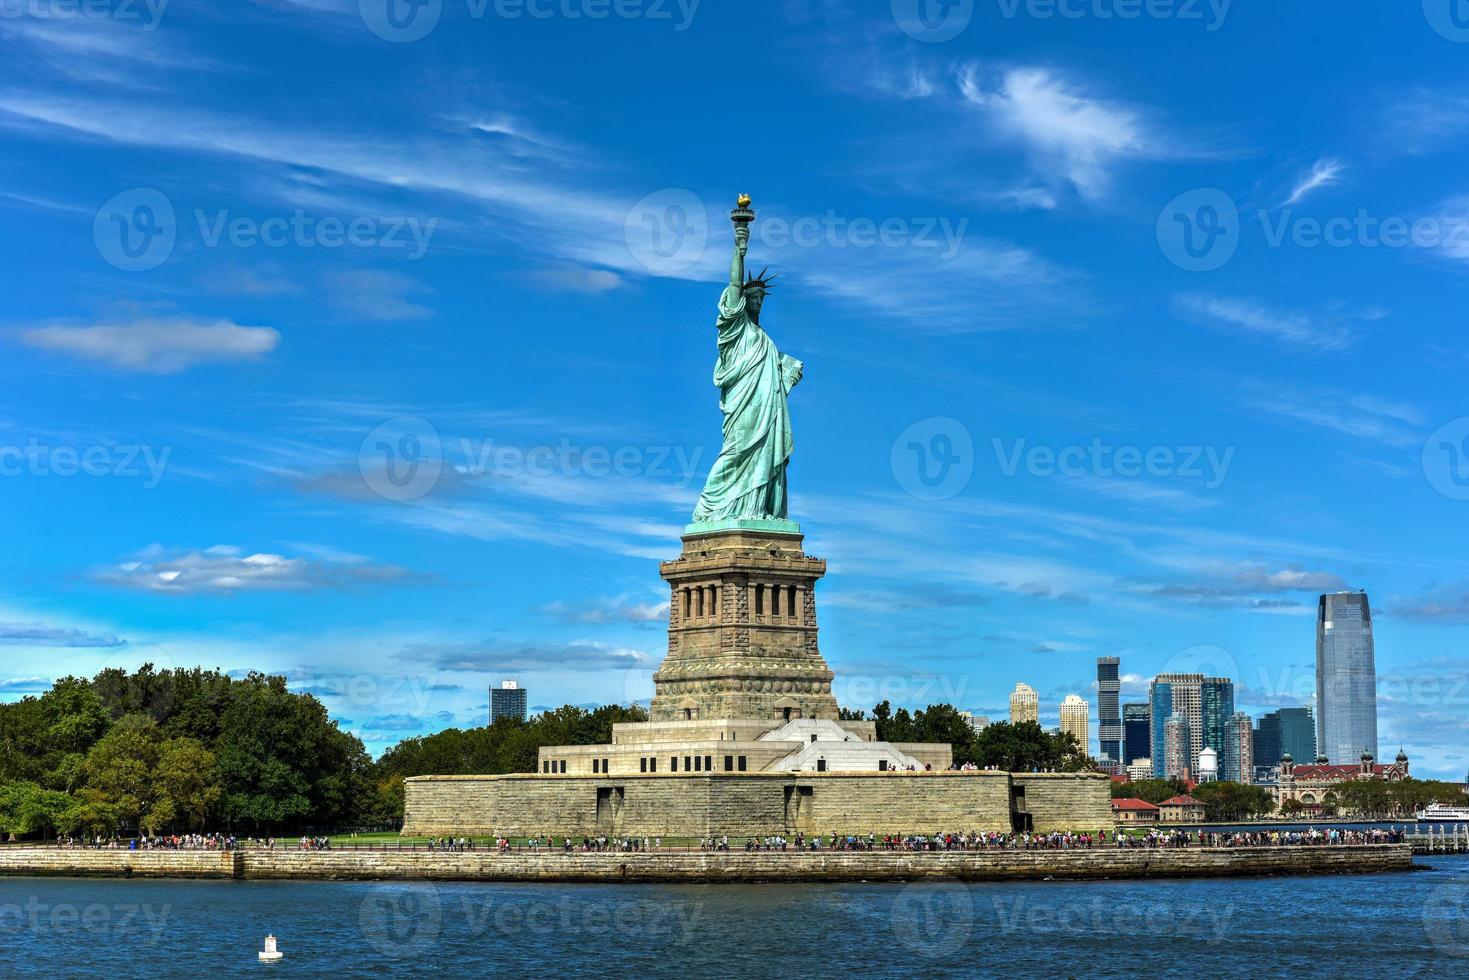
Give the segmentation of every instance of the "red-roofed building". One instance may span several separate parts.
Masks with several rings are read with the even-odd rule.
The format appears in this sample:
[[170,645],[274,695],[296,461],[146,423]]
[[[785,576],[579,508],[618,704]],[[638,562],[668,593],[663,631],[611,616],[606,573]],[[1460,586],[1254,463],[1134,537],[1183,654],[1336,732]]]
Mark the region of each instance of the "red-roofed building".
[[1379,779],[1394,782],[1409,778],[1409,759],[1401,750],[1392,764],[1376,764],[1369,753],[1363,753],[1359,765],[1335,765],[1322,762],[1308,765],[1295,765],[1288,754],[1282,758],[1277,770],[1277,784],[1272,788],[1278,808],[1289,800],[1296,800],[1312,811],[1319,811],[1327,793],[1336,786],[1346,781],[1361,779]]
[[1131,798],[1114,798],[1111,802],[1113,817],[1119,823],[1157,823],[1159,819],[1159,807],[1144,800]]
[[1197,823],[1205,821],[1206,805],[1192,796],[1181,794],[1164,801],[1158,805],[1160,821],[1167,823]]

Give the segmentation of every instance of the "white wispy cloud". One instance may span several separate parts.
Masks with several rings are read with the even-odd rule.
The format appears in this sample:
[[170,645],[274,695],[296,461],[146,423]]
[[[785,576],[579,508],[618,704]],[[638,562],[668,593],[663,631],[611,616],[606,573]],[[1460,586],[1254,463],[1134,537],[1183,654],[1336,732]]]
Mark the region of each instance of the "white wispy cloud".
[[1048,183],[1069,185],[1084,198],[1094,200],[1106,197],[1112,187],[1116,166],[1129,160],[1160,160],[1189,155],[1184,146],[1144,117],[1144,109],[1089,94],[1077,83],[1046,67],[1016,67],[993,73],[971,64],[959,69],[958,83],[963,99],[987,118],[1001,136],[1019,143],[1029,152],[1041,178]]
[[1469,134],[1469,93],[1417,87],[1393,101],[1383,112],[1375,131],[1379,137],[1379,146],[1386,151],[1419,155],[1442,149]]
[[1250,408],[1289,420],[1397,448],[1416,447],[1422,444],[1424,414],[1414,406],[1359,393],[1326,388],[1258,381],[1246,381],[1235,386],[1238,397]]
[[155,546],[126,561],[95,570],[93,578],[102,583],[154,593],[178,595],[264,591],[308,591],[424,581],[422,577],[395,565],[377,564],[352,556],[288,556],[272,553],[246,553],[236,546],[215,546],[201,550],[171,551]]
[[1291,206],[1297,204],[1316,189],[1338,182],[1345,168],[1340,160],[1333,158],[1323,158],[1316,161],[1310,169],[1299,176],[1281,206]]
[[22,329],[19,334],[20,343],[36,349],[102,364],[119,370],[158,374],[176,373],[204,363],[255,361],[277,349],[281,335],[271,327],[243,326],[227,320],[206,320],[184,315],[168,317],[141,317],[128,322],[83,323],[55,322]]
[[434,310],[410,299],[409,293],[432,292],[427,286],[401,273],[385,270],[333,270],[324,276],[327,297],[347,316],[366,321],[406,321],[427,319],[434,316]]
[[1360,322],[1381,319],[1384,314],[1376,310],[1361,314],[1309,314],[1296,311],[1272,309],[1252,300],[1195,293],[1184,293],[1173,296],[1173,308],[1181,317],[1210,326],[1222,327],[1296,347],[1324,351],[1339,351],[1351,349],[1360,337]]
[[75,627],[54,626],[37,622],[0,622],[0,645],[19,646],[91,648],[107,648],[124,646],[127,642],[113,634],[101,634]]

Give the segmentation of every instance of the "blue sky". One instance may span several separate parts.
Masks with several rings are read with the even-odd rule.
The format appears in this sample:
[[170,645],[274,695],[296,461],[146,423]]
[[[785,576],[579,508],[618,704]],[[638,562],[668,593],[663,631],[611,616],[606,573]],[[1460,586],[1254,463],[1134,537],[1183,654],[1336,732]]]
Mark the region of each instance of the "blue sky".
[[142,662],[284,672],[378,751],[404,736],[483,720],[487,685],[518,677],[536,706],[645,699],[664,646],[665,595],[655,561],[672,556],[719,440],[712,315],[728,262],[728,208],[746,191],[759,211],[750,259],[783,274],[762,318],[780,347],[807,364],[793,400],[792,514],[831,569],[820,593],[823,648],[846,704],[945,702],[999,718],[1016,680],[1038,688],[1048,722],[1067,691],[1094,697],[1094,657],[1119,654],[1131,696],[1158,670],[1199,668],[1233,675],[1249,712],[1311,700],[1316,594],[1366,587],[1376,610],[1382,754],[1404,744],[1420,773],[1463,777],[1469,720],[1469,598],[1465,302],[1469,297],[1469,27],[1449,4],[1023,2],[795,4],[437,0],[387,16],[386,0],[114,3],[110,16],[61,0],[0,3],[10,78],[0,97],[0,259],[7,274],[0,334],[0,463],[7,546],[0,561],[0,690],[15,699],[62,675]]

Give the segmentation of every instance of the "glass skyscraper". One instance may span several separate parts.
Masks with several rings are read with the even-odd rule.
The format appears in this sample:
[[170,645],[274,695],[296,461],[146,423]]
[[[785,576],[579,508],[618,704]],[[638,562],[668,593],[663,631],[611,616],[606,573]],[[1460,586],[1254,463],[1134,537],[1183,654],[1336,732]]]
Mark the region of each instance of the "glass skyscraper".
[[1138,759],[1150,758],[1152,752],[1150,730],[1149,706],[1145,703],[1134,703],[1122,705],[1122,721],[1124,733],[1123,760],[1124,765],[1130,765]]
[[1098,702],[1098,731],[1100,762],[1104,767],[1115,768],[1123,762],[1122,748],[1123,730],[1119,701],[1120,690],[1119,657],[1112,656],[1097,658]]
[[1327,593],[1319,598],[1316,652],[1316,695],[1317,751],[1334,764],[1356,764],[1364,752],[1377,756],[1377,733],[1374,649],[1370,609],[1366,592]]
[[1205,747],[1214,749],[1218,756],[1220,778],[1238,782],[1238,760],[1235,751],[1231,749],[1229,734],[1230,719],[1235,715],[1233,680],[1225,678],[1211,677],[1203,680],[1200,685],[1200,722],[1202,730],[1196,740],[1195,759],[1198,751]]
[[1316,730],[1312,709],[1308,707],[1281,708],[1260,718],[1255,731],[1254,764],[1257,768],[1275,768],[1286,753],[1296,762],[1306,764],[1316,759]]

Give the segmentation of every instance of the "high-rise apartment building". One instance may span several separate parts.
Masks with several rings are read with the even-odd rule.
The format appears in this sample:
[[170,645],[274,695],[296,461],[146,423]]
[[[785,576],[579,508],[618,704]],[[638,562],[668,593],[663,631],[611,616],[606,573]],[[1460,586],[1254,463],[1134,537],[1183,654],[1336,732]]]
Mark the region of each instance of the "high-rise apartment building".
[[1115,656],[1097,658],[1099,763],[1105,768],[1119,770],[1123,762],[1123,729],[1120,711],[1120,659]]
[[1060,722],[1060,731],[1073,737],[1083,753],[1089,754],[1089,703],[1075,693],[1066,695],[1059,708]]
[[1202,748],[1201,734],[1202,730],[1201,690],[1204,679],[1202,674],[1163,673],[1156,676],[1150,686],[1149,700],[1151,723],[1152,753],[1155,776],[1162,778],[1168,775],[1168,757],[1166,749],[1167,723],[1175,716],[1179,716],[1190,739],[1181,768],[1197,769],[1197,750]]
[[1247,784],[1253,782],[1253,739],[1254,729],[1249,715],[1241,711],[1232,715],[1226,727],[1224,750],[1221,757],[1221,779]]
[[1197,759],[1191,755],[1191,744],[1192,738],[1188,718],[1176,713],[1166,718],[1161,728],[1163,734],[1160,758],[1155,761],[1155,776],[1162,778],[1185,778],[1197,772]]
[[1131,766],[1136,760],[1150,758],[1152,753],[1149,706],[1145,703],[1131,703],[1122,706],[1122,721],[1124,736],[1122,761],[1125,766]]
[[1023,682],[1017,684],[1010,697],[1010,724],[1018,724],[1022,722],[1038,723],[1038,696],[1035,690]]
[[490,688],[489,722],[492,726],[498,718],[507,717],[524,721],[527,714],[527,691],[519,686],[518,681],[506,680],[497,688]]
[[1165,743],[1165,726],[1172,716],[1178,715],[1185,723],[1189,740],[1185,768],[1191,772],[1198,772],[1199,751],[1206,747],[1214,749],[1223,767],[1225,761],[1226,728],[1234,712],[1234,689],[1232,679],[1217,677],[1206,677],[1201,674],[1178,674],[1167,673],[1156,676],[1150,688],[1150,711],[1152,748],[1155,776],[1166,776],[1167,755]]
[[1316,699],[1317,751],[1334,764],[1351,764],[1359,760],[1363,753],[1377,755],[1377,732],[1374,647],[1370,609],[1366,592],[1327,593],[1319,598],[1316,646]]

